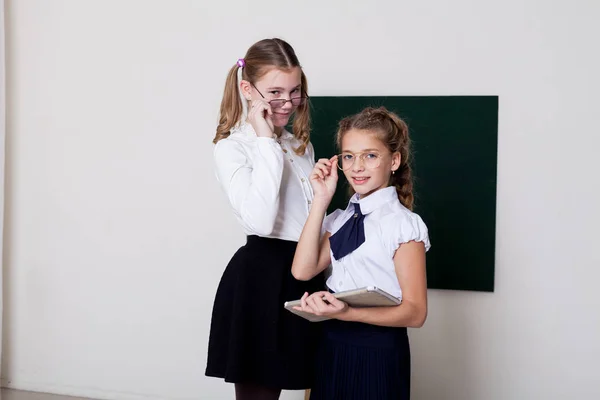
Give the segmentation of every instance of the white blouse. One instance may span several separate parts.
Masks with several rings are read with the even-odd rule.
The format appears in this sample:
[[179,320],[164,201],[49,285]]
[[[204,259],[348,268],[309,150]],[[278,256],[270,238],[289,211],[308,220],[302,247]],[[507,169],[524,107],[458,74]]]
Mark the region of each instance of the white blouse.
[[315,164],[313,145],[309,144],[304,155],[298,156],[293,149],[298,147],[300,143],[293,135],[285,130],[277,140],[273,138],[257,137],[250,123],[245,123],[231,130],[230,136],[217,142],[214,148],[214,158],[216,169],[216,177],[227,196],[231,207],[237,219],[242,226],[246,235],[255,235],[294,241],[298,241],[309,212],[314,195],[309,180],[309,176]]
[[364,222],[365,242],[354,251],[338,260],[333,259],[333,252],[330,252],[331,260],[330,276],[327,281],[327,286],[335,292],[362,288],[368,286],[375,286],[400,299],[403,297],[396,273],[393,258],[396,251],[402,243],[413,241],[423,242],[427,252],[430,247],[427,227],[419,216],[402,205],[397,196],[396,190],[393,186],[379,190],[360,200],[356,194],[352,197],[348,206],[345,210],[337,209],[326,217],[323,224],[323,232],[327,231],[333,234],[339,230],[347,220],[353,216],[354,210],[352,203],[360,203],[361,212],[365,215]]

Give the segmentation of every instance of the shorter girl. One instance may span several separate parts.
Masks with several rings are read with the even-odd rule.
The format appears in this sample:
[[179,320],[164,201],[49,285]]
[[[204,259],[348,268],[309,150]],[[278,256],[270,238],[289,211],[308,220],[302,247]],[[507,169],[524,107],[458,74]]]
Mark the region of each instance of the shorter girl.
[[[430,247],[427,227],[419,216],[411,211],[413,204],[411,169],[409,165],[409,139],[407,126],[398,116],[383,108],[367,108],[358,114],[341,120],[337,136],[337,144],[341,151],[340,155],[318,161],[310,177],[315,196],[294,257],[292,273],[298,280],[309,280],[331,265],[331,274],[327,281],[328,290],[304,295],[299,310],[333,318],[324,322],[325,334],[319,350],[315,382],[310,399],[379,399],[410,399],[410,352],[406,327],[422,327],[427,315],[427,295],[425,253]],[[403,300],[398,307],[352,308],[329,293],[366,287],[375,286]],[[336,211],[324,218],[337,184],[338,168],[343,171],[354,192],[346,209]]]

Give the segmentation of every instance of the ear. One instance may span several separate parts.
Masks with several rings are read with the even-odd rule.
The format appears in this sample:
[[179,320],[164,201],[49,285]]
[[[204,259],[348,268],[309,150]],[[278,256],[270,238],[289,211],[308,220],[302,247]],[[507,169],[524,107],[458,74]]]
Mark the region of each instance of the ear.
[[398,170],[401,164],[402,159],[401,158],[401,154],[398,152],[396,152],[392,154],[392,160],[391,171],[395,171]]
[[250,101],[252,98],[251,92],[252,90],[252,86],[248,81],[244,80],[243,79],[240,83],[240,88],[243,95],[246,99],[246,100]]

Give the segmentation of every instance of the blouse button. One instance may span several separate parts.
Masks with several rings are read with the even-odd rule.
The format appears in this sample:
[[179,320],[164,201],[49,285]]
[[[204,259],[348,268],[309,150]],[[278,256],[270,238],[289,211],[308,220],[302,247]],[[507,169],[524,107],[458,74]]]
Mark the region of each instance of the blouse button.
[[285,149],[282,150],[284,151],[282,152],[287,153],[287,150]]
[[289,161],[293,163],[295,161],[293,159],[289,159],[291,160]]
[[301,178],[301,182],[305,182],[305,179],[303,178]]

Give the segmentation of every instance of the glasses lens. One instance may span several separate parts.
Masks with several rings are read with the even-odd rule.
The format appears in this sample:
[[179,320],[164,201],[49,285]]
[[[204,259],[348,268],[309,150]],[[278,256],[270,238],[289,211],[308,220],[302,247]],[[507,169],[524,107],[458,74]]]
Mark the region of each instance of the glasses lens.
[[380,163],[380,158],[379,154],[373,153],[367,153],[369,154],[365,154],[363,159],[365,167],[369,169],[374,169],[378,167]]
[[346,170],[352,167],[354,160],[354,156],[351,154],[342,154],[337,158],[338,168],[342,170]]
[[291,101],[294,106],[299,106],[304,104],[306,100],[306,98],[304,97],[295,97],[297,98],[292,98]]
[[276,100],[271,100],[269,103],[273,109],[277,109],[281,108],[285,105],[286,101],[285,99],[274,99]]

